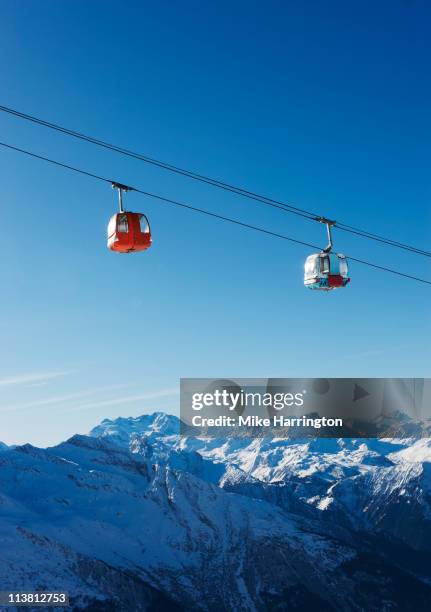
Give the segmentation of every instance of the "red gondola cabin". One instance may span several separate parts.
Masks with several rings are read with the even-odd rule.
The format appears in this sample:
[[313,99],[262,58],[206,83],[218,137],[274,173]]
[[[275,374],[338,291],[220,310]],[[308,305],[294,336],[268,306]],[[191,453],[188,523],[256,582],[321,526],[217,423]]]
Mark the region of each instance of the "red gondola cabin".
[[152,241],[149,223],[147,218],[144,214],[124,211],[113,215],[109,221],[107,233],[107,247],[113,251],[123,253],[127,253],[147,250],[151,245]]

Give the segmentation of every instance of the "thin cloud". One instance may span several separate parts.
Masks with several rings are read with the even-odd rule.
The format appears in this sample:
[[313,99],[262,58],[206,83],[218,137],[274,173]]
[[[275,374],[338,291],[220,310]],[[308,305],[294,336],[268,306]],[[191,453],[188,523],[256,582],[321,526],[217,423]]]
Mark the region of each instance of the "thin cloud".
[[404,346],[398,346],[396,347],[382,348],[371,350],[350,354],[342,356],[342,359],[361,359],[369,357],[378,356],[398,351],[404,348]]
[[124,385],[117,385],[94,388],[82,391],[59,396],[45,398],[38,400],[10,406],[6,406],[0,409],[0,414],[6,412],[11,412],[33,408],[41,407],[55,404],[59,404],[79,399],[81,399],[99,392],[115,390],[125,387],[129,385],[122,384]]
[[48,381],[44,380],[45,381],[31,383],[27,385],[25,385],[29,388],[31,388],[45,386],[48,384]]
[[165,397],[175,396],[179,394],[178,388],[171,388],[153,392],[149,392],[139,395],[120,397],[84,404],[75,408],[71,412],[82,410],[111,406],[125,404],[138,401],[143,401]]
[[0,386],[21,385],[27,385],[31,383],[42,383],[47,381],[53,379],[65,376],[71,373],[70,371],[63,371],[59,372],[55,372],[37,373],[17,375],[13,377],[0,379]]

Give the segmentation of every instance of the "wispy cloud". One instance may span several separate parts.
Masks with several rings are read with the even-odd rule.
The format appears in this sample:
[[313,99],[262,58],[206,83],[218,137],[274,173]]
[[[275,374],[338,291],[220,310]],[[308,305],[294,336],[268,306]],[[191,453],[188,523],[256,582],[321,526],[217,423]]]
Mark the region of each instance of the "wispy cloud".
[[83,404],[72,409],[71,412],[82,410],[125,404],[139,401],[143,401],[166,397],[170,397],[179,395],[179,391],[178,388],[170,388],[157,391],[149,392],[139,395],[135,395],[112,398],[104,400]]
[[108,391],[117,390],[125,387],[129,385],[121,384],[123,385],[116,385],[93,388],[68,394],[44,398],[41,399],[23,403],[5,406],[0,408],[0,413],[17,411],[22,410],[60,404],[75,400],[79,400],[94,394]]
[[341,356],[341,359],[362,359],[364,358],[378,356],[391,353],[404,349],[405,345],[403,346],[399,346],[384,348],[377,348],[373,350],[364,351],[356,353]]
[[37,373],[25,374],[17,375],[12,377],[0,379],[0,386],[21,385],[25,385],[39,383],[43,383],[49,380],[65,376],[71,373],[70,371],[63,371],[59,372],[53,372]]

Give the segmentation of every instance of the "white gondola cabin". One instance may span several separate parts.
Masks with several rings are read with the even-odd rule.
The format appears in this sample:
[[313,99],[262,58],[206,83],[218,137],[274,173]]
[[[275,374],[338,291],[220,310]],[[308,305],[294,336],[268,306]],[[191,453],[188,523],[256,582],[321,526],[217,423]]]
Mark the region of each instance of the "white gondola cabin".
[[348,274],[348,266],[346,257],[342,254],[328,253],[322,252],[308,256],[305,263],[304,278],[304,285],[310,289],[331,290],[337,288],[346,286],[350,281]]
[[318,221],[326,224],[329,242],[327,247],[320,252],[311,255],[307,257],[304,268],[304,285],[311,289],[327,291],[337,288],[345,287],[350,281],[348,274],[348,265],[346,257],[342,254],[332,253],[332,236],[331,227],[336,223],[320,217]]

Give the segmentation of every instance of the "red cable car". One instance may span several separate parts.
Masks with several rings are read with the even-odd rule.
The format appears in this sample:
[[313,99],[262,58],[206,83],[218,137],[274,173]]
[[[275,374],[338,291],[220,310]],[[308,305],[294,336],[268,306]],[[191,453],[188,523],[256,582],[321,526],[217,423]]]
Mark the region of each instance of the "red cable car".
[[144,214],[139,213],[124,211],[122,204],[122,191],[128,191],[132,188],[116,183],[112,183],[113,188],[118,189],[119,197],[119,204],[120,212],[112,216],[109,222],[107,230],[107,245],[110,250],[122,253],[128,253],[147,250],[151,245],[152,241],[150,226],[147,218]]

